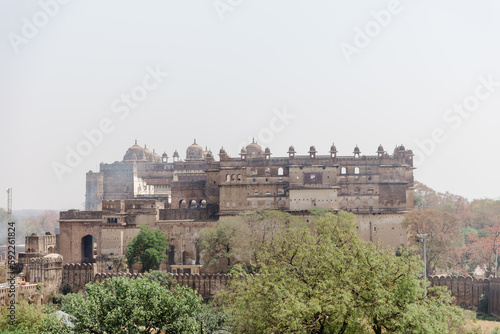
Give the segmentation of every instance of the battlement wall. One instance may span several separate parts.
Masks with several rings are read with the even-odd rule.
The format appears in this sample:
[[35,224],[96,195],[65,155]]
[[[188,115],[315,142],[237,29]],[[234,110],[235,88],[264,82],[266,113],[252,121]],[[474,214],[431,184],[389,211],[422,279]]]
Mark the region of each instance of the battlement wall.
[[430,276],[428,278],[432,286],[446,286],[451,291],[452,295],[455,299],[455,304],[468,307],[478,307],[480,299],[482,295],[489,295],[490,280],[486,279],[474,279],[468,276]]

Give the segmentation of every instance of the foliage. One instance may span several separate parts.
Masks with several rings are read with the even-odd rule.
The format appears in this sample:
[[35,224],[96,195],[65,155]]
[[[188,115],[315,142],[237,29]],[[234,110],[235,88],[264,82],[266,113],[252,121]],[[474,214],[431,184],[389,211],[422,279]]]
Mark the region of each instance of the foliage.
[[354,230],[356,216],[343,212],[336,214],[328,213],[313,221],[309,227],[297,225],[285,227],[272,243],[264,244],[257,250],[259,254],[257,263],[260,268],[259,274],[232,281],[233,292],[228,294],[228,308],[234,333],[276,333],[280,332],[309,333],[380,333],[384,332],[405,333],[456,333],[463,322],[462,311],[451,304],[451,297],[445,288],[426,288],[424,281],[420,280],[421,270],[421,260],[411,256],[396,257],[393,252],[362,241]]
[[200,311],[196,315],[196,319],[200,326],[200,333],[214,333],[218,331],[223,331],[229,329],[227,323],[227,315],[221,310],[216,309],[207,304],[202,304]]
[[164,234],[159,230],[152,231],[147,225],[142,225],[139,234],[128,244],[128,248],[126,252],[127,263],[130,268],[133,264],[139,261],[142,263],[142,273],[151,270],[157,270],[160,264],[166,257],[165,253],[168,246],[167,240]]
[[258,273],[258,269],[256,266],[241,264],[243,263],[238,263],[238,264],[231,266],[228,272],[228,274],[235,275],[245,275]]
[[219,220],[214,228],[203,229],[199,234],[198,245],[200,251],[204,252],[205,264],[210,267],[213,267],[217,265],[222,261],[227,262],[227,266],[231,266],[231,260],[236,258],[235,249],[240,241],[239,238],[242,227],[240,221],[237,219],[228,218],[230,219],[223,219]]
[[427,234],[431,239],[426,242],[427,262],[427,271],[429,275],[433,274],[437,268],[448,269],[454,266],[458,259],[456,257],[456,251],[463,243],[463,236],[460,231],[461,225],[460,217],[458,215],[443,211],[439,211],[434,209],[424,209],[420,210],[415,210],[407,214],[403,222],[403,226],[409,229],[409,243],[422,255],[422,248],[419,239],[415,237],[418,234]]
[[9,317],[9,310],[5,307],[0,307],[0,333],[35,333],[35,327],[41,323],[45,316],[44,308],[34,304],[30,304],[25,300],[21,300],[15,304],[15,325],[10,324],[11,320]]
[[169,273],[155,270],[156,271],[150,271],[143,275],[143,277],[152,281],[158,282],[161,285],[165,287],[170,290],[176,286],[178,284],[176,279],[172,277],[173,276]]
[[118,273],[127,269],[127,260],[126,256],[122,255],[110,255],[109,258],[113,265],[113,267],[116,271]]
[[276,236],[279,235],[285,226],[305,225],[301,220],[287,213],[278,211],[266,210],[243,212],[239,216],[221,220],[218,221],[216,227],[204,229],[200,232],[199,245],[201,251],[203,251],[205,262],[207,266],[216,267],[221,261],[226,262],[228,271],[231,265],[243,263],[252,268],[256,268],[256,263],[259,257],[257,250],[263,246],[272,244]]
[[197,293],[186,287],[176,286],[170,291],[159,283],[146,278],[139,278],[134,280],[124,277],[115,277],[100,283],[87,284],[85,294],[77,294],[69,295],[64,299],[62,310],[74,316],[74,332],[79,333],[149,333],[153,330],[162,331],[166,333],[199,332],[200,326],[196,319],[196,315],[200,312],[202,299]]

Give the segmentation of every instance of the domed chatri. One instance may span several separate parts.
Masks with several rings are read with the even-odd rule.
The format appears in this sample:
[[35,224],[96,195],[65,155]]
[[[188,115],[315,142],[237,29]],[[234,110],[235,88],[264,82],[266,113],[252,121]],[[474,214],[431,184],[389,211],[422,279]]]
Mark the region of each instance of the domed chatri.
[[248,158],[257,158],[262,157],[263,153],[262,147],[256,143],[254,139],[253,139],[251,144],[247,145],[246,148]]
[[294,145],[290,146],[288,152],[286,153],[296,153],[294,146],[292,146]]
[[204,159],[204,151],[202,147],[196,143],[196,139],[194,139],[194,143],[187,148],[186,153],[186,160],[200,160]]
[[134,145],[129,148],[126,152],[123,158],[123,161],[146,161],[146,155],[143,148],[138,145],[136,140]]
[[227,154],[226,149],[225,151],[224,147],[222,147],[219,152],[219,154],[225,154],[223,155]]

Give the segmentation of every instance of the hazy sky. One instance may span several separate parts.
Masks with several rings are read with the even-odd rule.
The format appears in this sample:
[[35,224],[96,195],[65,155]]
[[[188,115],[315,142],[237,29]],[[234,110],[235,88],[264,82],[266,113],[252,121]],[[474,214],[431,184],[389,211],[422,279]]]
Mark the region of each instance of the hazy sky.
[[85,173],[98,168],[99,163],[121,160],[135,139],[160,153],[166,151],[170,157],[176,148],[184,158],[186,148],[193,140],[217,153],[223,145],[231,156],[237,156],[242,144],[253,136],[264,146],[269,146],[274,156],[285,156],[289,145],[294,145],[299,154],[306,154],[310,145],[315,145],[320,154],[326,154],[333,141],[342,155],[351,155],[356,143],[364,154],[373,155],[380,143],[391,154],[396,144],[403,144],[417,153],[415,178],[440,191],[448,191],[471,198],[499,197],[500,173],[493,172],[500,163],[499,145],[500,103],[500,3],[496,1],[361,1],[225,0],[183,1],[179,0],[145,1],[45,0],[35,1],[1,0],[0,5],[0,191],[0,207],[6,207],[6,188],[13,187],[15,209],[82,209],[85,192]]

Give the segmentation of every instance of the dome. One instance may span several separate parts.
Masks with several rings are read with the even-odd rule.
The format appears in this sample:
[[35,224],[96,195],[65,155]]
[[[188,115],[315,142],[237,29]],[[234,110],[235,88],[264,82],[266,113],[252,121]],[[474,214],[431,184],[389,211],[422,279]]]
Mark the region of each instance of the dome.
[[162,158],[168,158],[168,156],[166,152],[165,151],[162,155]]
[[196,139],[195,139],[193,144],[188,147],[186,151],[186,160],[200,160],[204,159],[204,151],[202,147],[196,143]]
[[129,148],[126,152],[123,158],[123,161],[144,161],[146,160],[146,156],[144,152],[144,148],[143,148],[138,145],[137,144],[137,140],[136,140],[134,145]]
[[263,153],[262,147],[259,145],[253,140],[252,143],[246,146],[247,153],[250,158],[254,158],[261,157]]
[[174,153],[173,154],[174,159],[175,158],[179,158],[179,155],[176,149]]
[[153,162],[154,160],[154,153],[150,150],[148,149],[146,145],[144,145],[144,149],[143,151],[147,161],[149,162]]
[[334,143],[332,143],[332,145],[330,149],[330,152],[334,153],[338,152],[337,151],[336,147]]
[[295,153],[296,152],[294,146],[293,145],[289,147],[288,153]]
[[265,154],[271,154],[270,148],[268,147],[266,147],[265,152]]
[[206,158],[213,158],[213,153],[211,151],[207,151],[206,156],[205,154]]
[[356,145],[355,149],[354,147],[354,152],[352,153],[361,153],[359,147]]
[[384,149],[382,145],[379,145],[377,152],[384,152]]
[[243,147],[240,152],[240,154],[247,154],[247,150]]
[[401,147],[400,145],[398,149],[400,150],[398,151],[405,151],[406,150],[404,146],[405,145],[401,145]]
[[310,153],[316,153],[317,152],[315,148],[315,146],[310,146],[309,154]]
[[219,154],[227,154],[226,150],[222,147],[219,152]]

